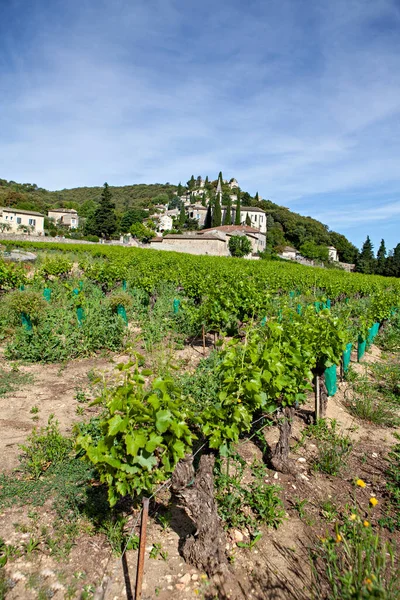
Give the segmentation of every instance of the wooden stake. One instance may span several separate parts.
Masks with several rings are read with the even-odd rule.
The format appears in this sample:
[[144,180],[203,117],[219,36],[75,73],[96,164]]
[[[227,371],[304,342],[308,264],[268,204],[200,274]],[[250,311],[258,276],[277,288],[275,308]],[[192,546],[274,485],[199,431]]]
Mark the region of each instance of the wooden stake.
[[143,578],[145,551],[147,532],[148,511],[149,507],[149,498],[143,498],[143,505],[142,512],[140,533],[139,552],[137,566],[137,570],[135,592],[135,600],[140,600],[141,598]]
[[315,377],[315,417],[316,423],[320,418],[320,392],[319,381],[319,377],[317,374]]
[[202,330],[203,347],[203,353],[205,356],[206,350],[205,333],[205,328],[203,323]]

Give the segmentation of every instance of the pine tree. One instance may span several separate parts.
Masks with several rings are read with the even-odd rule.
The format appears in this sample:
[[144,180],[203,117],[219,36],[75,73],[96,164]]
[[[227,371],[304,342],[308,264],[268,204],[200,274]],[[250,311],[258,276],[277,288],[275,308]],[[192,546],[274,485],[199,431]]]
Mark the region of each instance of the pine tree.
[[361,252],[357,260],[356,265],[356,270],[361,273],[370,274],[374,273],[375,267],[375,260],[373,252],[373,245],[368,235],[367,238],[363,245]]
[[386,266],[386,249],[384,239],[382,239],[381,242],[380,246],[377,253],[376,272],[377,273],[381,275],[385,274]]
[[249,213],[247,213],[245,223],[247,226],[251,226],[251,219]]
[[235,216],[235,225],[240,225],[241,223],[241,215],[240,196],[241,192],[239,187],[237,190],[237,198]]
[[211,206],[209,203],[206,216],[204,224],[204,228],[207,229],[211,228],[212,226],[212,213]]
[[218,193],[215,200],[215,205],[212,218],[212,225],[213,227],[217,227],[221,226],[222,218],[222,213],[220,199]]
[[115,212],[115,205],[112,201],[112,195],[107,183],[104,183],[100,201],[94,213],[90,223],[88,225],[91,234],[101,237],[109,238],[116,230],[117,220]]
[[230,196],[229,197],[227,200],[227,202],[224,216],[223,225],[231,225],[232,223],[232,204]]
[[179,221],[179,225],[182,226],[185,224],[186,218],[186,214],[184,204],[182,204],[180,210]]

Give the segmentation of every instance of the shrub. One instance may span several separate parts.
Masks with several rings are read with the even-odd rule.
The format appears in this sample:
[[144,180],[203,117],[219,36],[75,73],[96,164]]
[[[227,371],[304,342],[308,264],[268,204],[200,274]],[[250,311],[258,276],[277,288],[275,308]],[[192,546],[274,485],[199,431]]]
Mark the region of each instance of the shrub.
[[73,265],[72,262],[67,259],[62,255],[60,256],[50,257],[46,257],[42,265],[39,270],[39,274],[43,276],[45,279],[49,279],[50,276],[57,277],[64,276],[68,274],[71,270]]
[[83,237],[84,240],[93,242],[98,243],[99,241],[99,237],[95,235],[87,235]]
[[131,309],[133,305],[133,300],[132,296],[128,293],[123,291],[117,291],[119,292],[114,292],[108,297],[108,301],[109,305],[114,312],[117,310],[118,306],[123,306],[127,310]]
[[237,236],[231,236],[229,240],[229,250],[232,256],[240,258],[246,256],[252,252],[252,246],[250,240],[244,235],[239,235]]
[[21,313],[24,313],[30,317],[32,323],[37,323],[41,317],[44,317],[47,309],[47,304],[43,297],[37,292],[27,290],[25,291],[17,291],[11,292],[6,296],[5,301],[8,305],[13,316],[14,323],[21,323]]

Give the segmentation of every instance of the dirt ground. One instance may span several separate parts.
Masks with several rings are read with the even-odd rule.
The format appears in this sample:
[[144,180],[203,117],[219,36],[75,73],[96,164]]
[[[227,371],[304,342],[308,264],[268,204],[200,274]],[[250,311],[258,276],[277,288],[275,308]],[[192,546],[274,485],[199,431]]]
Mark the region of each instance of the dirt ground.
[[[164,531],[154,519],[154,513],[169,499],[169,491],[163,491],[152,506],[148,532],[143,590],[143,600],[160,599],[188,600],[194,598],[301,600],[309,598],[310,569],[309,548],[326,527],[321,517],[321,502],[331,500],[342,506],[354,496],[354,479],[361,477],[368,486],[359,492],[367,503],[371,493],[375,494],[383,511],[386,502],[383,475],[387,451],[396,442],[391,430],[363,423],[352,417],[345,409],[344,399],[347,383],[341,383],[337,394],[328,401],[327,417],[336,419],[343,430],[349,433],[355,444],[349,463],[340,478],[331,477],[311,470],[311,461],[316,451],[315,445],[309,440],[292,455],[295,470],[289,476],[269,470],[267,481],[281,486],[286,515],[284,523],[276,530],[264,528],[261,540],[252,551],[237,546],[237,539],[246,539],[246,532],[232,532],[226,551],[233,557],[229,576],[219,581],[209,581],[205,575],[185,563],[179,553],[179,541],[187,531],[184,514],[177,508],[173,508],[171,526]],[[91,408],[84,404],[84,415],[79,414],[78,391],[90,390],[88,373],[111,373],[116,363],[127,360],[126,356],[116,355],[72,361],[66,365],[19,365],[20,371],[33,375],[33,382],[20,388],[9,396],[1,398],[0,441],[1,471],[9,473],[18,466],[19,445],[24,442],[35,425],[45,425],[50,414],[54,414],[63,433],[70,433],[73,423],[90,417]],[[38,598],[79,598],[78,590],[88,583],[96,587],[103,581],[105,585],[105,600],[118,600],[131,597],[129,591],[135,582],[137,551],[127,551],[125,563],[111,554],[110,548],[104,536],[83,533],[67,558],[61,560],[48,554],[34,552],[7,563],[6,571],[14,586],[7,596],[10,600]],[[0,536],[10,544],[30,537],[20,526],[33,523],[29,507],[7,508],[0,515]],[[293,442],[298,441],[306,420],[313,410],[312,398],[296,416],[293,426]],[[179,352],[179,361],[191,369],[202,356],[198,349],[189,348]],[[38,509],[40,525],[51,524],[54,514],[46,504]],[[152,545],[161,543],[166,558],[148,558]],[[240,449],[244,456],[256,456],[261,452],[249,441]],[[271,428],[265,436],[270,444],[277,442],[277,428]],[[380,351],[373,346],[365,361],[380,360]],[[302,518],[295,506],[297,499],[307,500]],[[0,367],[9,369],[11,365],[0,356]],[[128,529],[137,521],[135,513],[130,519]],[[48,590],[47,595],[39,595],[39,589]],[[33,406],[39,408],[37,413],[30,412]],[[352,363],[357,370],[365,367]]]

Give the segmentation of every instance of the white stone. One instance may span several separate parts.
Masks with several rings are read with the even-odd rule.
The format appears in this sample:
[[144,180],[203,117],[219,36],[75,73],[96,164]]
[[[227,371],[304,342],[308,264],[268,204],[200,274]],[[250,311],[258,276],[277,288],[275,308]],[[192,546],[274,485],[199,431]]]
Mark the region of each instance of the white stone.
[[239,530],[235,529],[232,532],[233,540],[234,538],[235,542],[243,542],[244,537],[242,533]]
[[179,583],[181,583],[185,585],[189,584],[189,583],[191,579],[190,573],[186,573],[180,578]]
[[193,581],[197,581],[198,579],[198,575],[199,574],[195,573],[191,576],[191,578]]
[[274,479],[278,479],[278,472],[275,472],[274,477],[273,475]]
[[299,463],[300,462],[301,463],[305,463],[306,461],[307,460],[303,457],[301,457],[297,459]]
[[378,454],[374,452],[373,454],[372,452],[372,457],[375,458],[379,457],[378,456]]
[[22,573],[18,571],[13,574],[12,573],[11,579],[15,581],[20,581],[26,579],[26,576]]

